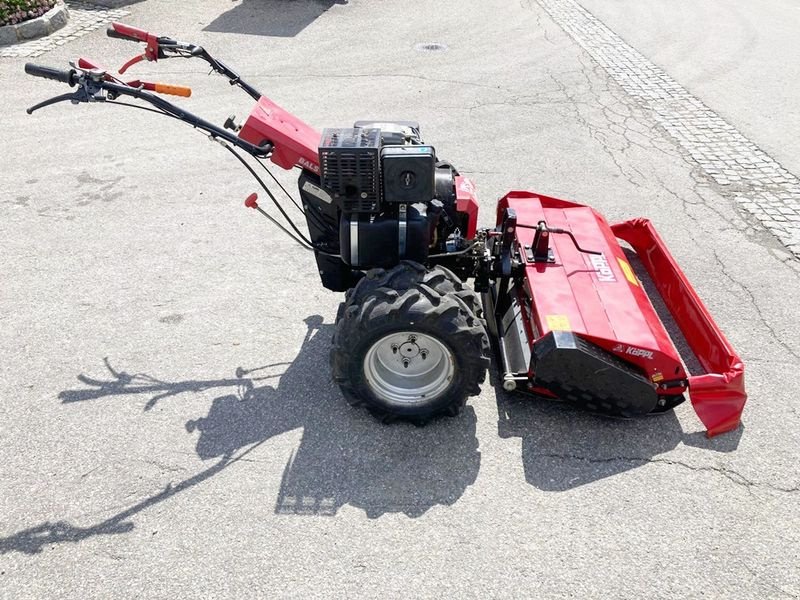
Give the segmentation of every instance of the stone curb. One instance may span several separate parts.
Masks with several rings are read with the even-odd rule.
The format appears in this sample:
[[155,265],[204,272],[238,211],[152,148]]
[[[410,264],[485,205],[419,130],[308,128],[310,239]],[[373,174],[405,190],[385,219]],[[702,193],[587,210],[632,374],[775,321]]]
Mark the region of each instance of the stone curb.
[[4,46],[27,41],[47,36],[64,27],[69,22],[69,11],[64,3],[59,3],[46,13],[37,18],[14,25],[8,25],[0,27],[0,46]]

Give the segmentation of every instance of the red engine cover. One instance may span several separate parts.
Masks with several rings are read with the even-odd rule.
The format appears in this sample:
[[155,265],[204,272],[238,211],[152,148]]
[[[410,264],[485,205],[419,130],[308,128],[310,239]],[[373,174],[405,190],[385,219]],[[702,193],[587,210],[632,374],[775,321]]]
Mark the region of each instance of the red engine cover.
[[265,140],[270,142],[275,146],[271,157],[272,162],[287,170],[297,166],[307,169],[316,174],[320,173],[318,149],[322,134],[263,95],[252,111],[239,134],[242,139],[256,145],[261,145]]

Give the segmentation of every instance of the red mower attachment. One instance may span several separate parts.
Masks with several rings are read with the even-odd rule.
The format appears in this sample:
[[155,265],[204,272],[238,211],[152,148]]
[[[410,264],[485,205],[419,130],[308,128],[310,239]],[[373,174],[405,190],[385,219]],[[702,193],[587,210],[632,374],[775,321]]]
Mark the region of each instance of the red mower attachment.
[[[686,391],[710,437],[737,428],[745,401],[743,365],[649,221],[639,219],[611,226],[591,207],[527,192],[511,192],[498,204],[498,244],[515,242],[525,275],[493,286],[485,300],[499,341],[505,389],[515,389],[524,382],[530,392],[556,397],[594,412],[627,418],[667,410],[682,402]],[[666,306],[706,373],[688,376],[683,361],[616,238],[627,241],[642,260]]]

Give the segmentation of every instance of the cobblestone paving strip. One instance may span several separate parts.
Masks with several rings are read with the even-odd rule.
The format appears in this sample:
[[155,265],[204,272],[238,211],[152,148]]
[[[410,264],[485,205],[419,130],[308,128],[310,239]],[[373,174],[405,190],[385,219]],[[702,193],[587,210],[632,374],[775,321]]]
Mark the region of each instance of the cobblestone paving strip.
[[116,9],[110,9],[78,1],[67,0],[66,4],[70,13],[70,19],[67,25],[55,33],[48,36],[27,42],[12,45],[0,48],[0,58],[6,58],[37,57],[50,50],[67,43],[97,29],[105,24],[122,18],[130,14],[128,10]]
[[646,109],[652,111],[656,121],[690,156],[724,195],[735,199],[738,205],[757,219],[798,257],[800,253],[800,180],[677,82],[668,74],[637,51],[574,0],[537,0],[557,24],[581,46],[608,74],[623,89]]

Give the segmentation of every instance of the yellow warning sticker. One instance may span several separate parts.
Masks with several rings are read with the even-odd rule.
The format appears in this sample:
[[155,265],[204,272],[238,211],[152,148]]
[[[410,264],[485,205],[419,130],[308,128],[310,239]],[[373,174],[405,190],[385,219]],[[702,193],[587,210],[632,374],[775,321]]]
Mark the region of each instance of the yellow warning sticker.
[[548,328],[552,331],[571,331],[571,327],[567,315],[559,314],[555,315],[546,315],[546,321]]
[[660,372],[655,372],[651,378],[654,383],[657,383],[663,380],[664,378],[663,374]]
[[629,263],[621,258],[617,258],[620,267],[629,283],[638,287],[639,283]]

